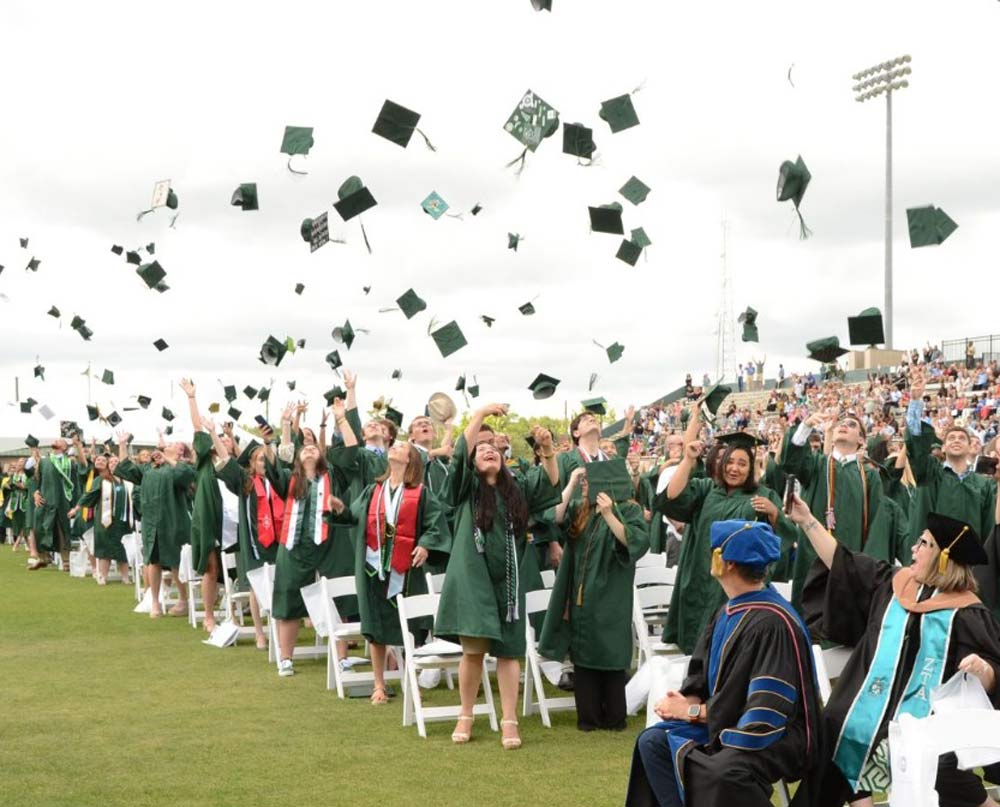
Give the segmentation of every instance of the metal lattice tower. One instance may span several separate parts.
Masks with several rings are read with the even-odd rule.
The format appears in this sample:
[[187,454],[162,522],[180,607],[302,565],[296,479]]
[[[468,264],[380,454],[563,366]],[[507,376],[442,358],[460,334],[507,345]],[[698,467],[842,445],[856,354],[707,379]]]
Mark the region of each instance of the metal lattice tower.
[[727,221],[722,221],[721,281],[721,297],[717,315],[717,325],[716,329],[717,339],[716,378],[735,381],[736,373],[735,316],[733,306],[733,295],[732,280],[727,261]]

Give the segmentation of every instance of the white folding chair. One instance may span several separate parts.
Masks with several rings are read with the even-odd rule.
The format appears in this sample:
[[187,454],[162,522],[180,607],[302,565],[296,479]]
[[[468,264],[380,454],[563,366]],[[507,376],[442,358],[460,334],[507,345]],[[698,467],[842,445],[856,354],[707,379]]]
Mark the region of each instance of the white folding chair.
[[265,632],[268,643],[268,661],[274,663],[277,659],[277,650],[274,625],[270,613],[273,590],[275,569],[274,564],[265,563],[256,569],[247,572],[247,580],[256,598],[261,619],[267,621]]
[[[275,567],[271,564],[265,564],[260,568],[265,569],[266,598],[269,628],[269,649],[268,660],[276,665],[280,670],[280,660],[279,655],[280,647],[278,638],[277,621],[270,615],[274,583]],[[327,652],[322,632],[317,629],[313,645],[296,645],[293,649],[293,660],[322,658]],[[265,600],[261,598],[261,594],[255,585],[254,589],[263,614]],[[248,577],[254,574],[251,572]]]
[[554,585],[556,574],[556,570],[547,569],[540,572],[541,578],[545,589],[551,589]]
[[[457,671],[462,654],[460,645],[442,640],[432,640],[418,649],[408,621],[416,618],[436,615],[439,599],[438,594],[424,594],[406,597],[398,596],[396,600],[404,643],[405,661],[405,674],[403,678],[403,725],[408,726],[416,722],[419,736],[426,738],[425,722],[457,719],[462,714],[460,705],[452,706],[423,707],[417,676],[421,671],[429,669],[451,669]],[[473,715],[487,715],[493,732],[499,729],[490,681],[484,659],[482,682],[484,702],[475,704],[472,709]]]
[[778,594],[782,596],[786,600],[790,602],[792,597],[792,582],[781,582],[773,581],[771,584]]
[[680,689],[687,675],[687,671],[691,656],[659,656],[651,658],[649,662],[650,686],[646,703],[646,727],[654,725],[662,720],[654,710],[655,705],[663,698],[668,691],[676,691]]
[[664,566],[654,565],[648,565],[646,566],[637,566],[635,570],[634,579],[634,586],[639,587],[650,585],[664,585],[673,586],[675,583],[677,570],[675,566],[668,568]]
[[223,571],[223,608],[225,620],[231,620],[238,626],[237,635],[237,642],[242,638],[256,638],[256,631],[253,625],[245,625],[243,609],[245,604],[249,608],[250,591],[238,591],[237,586],[237,580],[229,573],[237,571],[237,559],[235,553],[229,552],[221,552]]
[[425,577],[428,589],[428,593],[436,594],[440,594],[442,589],[445,577],[445,573],[433,574],[429,572],[425,572]]
[[524,620],[526,636],[525,677],[523,692],[522,714],[526,716],[538,712],[545,727],[552,728],[549,713],[555,711],[574,710],[576,706],[574,697],[547,697],[544,688],[543,664],[554,664],[557,676],[563,669],[562,659],[543,662],[538,653],[536,636],[530,618],[533,614],[547,610],[551,596],[551,588],[547,588],[526,593]]
[[640,588],[634,588],[633,617],[633,631],[636,641],[638,655],[637,667],[656,655],[683,656],[683,652],[677,645],[665,643],[650,636],[650,627],[647,621],[647,610],[654,613],[659,612],[665,613],[669,606],[673,587],[665,585],[651,585]]
[[636,561],[636,569],[651,566],[655,566],[666,567],[666,553],[656,553],[648,552]]

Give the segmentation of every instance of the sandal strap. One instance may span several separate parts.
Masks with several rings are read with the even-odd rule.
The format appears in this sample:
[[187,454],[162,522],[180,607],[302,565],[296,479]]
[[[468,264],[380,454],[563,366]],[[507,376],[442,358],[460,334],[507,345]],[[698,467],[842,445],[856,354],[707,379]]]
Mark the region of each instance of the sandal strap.
[[500,725],[512,725],[516,726],[520,724],[518,722],[516,719],[510,720],[503,720],[503,718],[500,722]]

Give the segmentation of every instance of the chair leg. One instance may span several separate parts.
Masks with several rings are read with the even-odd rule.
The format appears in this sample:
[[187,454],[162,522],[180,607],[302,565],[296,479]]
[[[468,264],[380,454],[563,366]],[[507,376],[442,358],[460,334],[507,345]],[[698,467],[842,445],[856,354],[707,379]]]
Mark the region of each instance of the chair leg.
[[484,661],[482,671],[482,682],[485,701],[488,708],[488,713],[491,729],[495,732],[499,731],[499,727],[494,702],[491,684],[484,656]]
[[407,727],[413,724],[414,720],[414,713],[411,691],[411,680],[416,674],[415,670],[412,677],[408,668],[402,678],[403,696],[403,726]]
[[[527,675],[524,686],[526,693],[533,685],[537,701],[537,710],[539,711],[543,725],[547,728],[551,728],[552,726],[545,693],[542,675],[537,655],[533,654],[530,664],[530,681]],[[526,666],[530,663],[526,661]]]

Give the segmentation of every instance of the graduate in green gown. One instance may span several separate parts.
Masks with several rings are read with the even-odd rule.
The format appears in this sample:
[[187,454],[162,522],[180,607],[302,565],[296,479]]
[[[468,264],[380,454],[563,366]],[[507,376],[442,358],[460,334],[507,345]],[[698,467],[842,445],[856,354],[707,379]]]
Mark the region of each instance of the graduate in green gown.
[[677,644],[686,655],[691,653],[712,617],[725,601],[725,595],[710,574],[710,531],[712,522],[736,519],[747,521],[767,520],[782,540],[782,552],[795,540],[796,530],[782,515],[780,497],[773,491],[757,483],[754,478],[754,443],[759,441],[749,435],[738,433],[719,437],[718,442],[727,446],[719,459],[718,479],[690,477],[703,448],[701,441],[686,444],[684,458],[673,475],[665,491],[657,495],[656,506],[669,517],[687,524],[678,563],[676,581],[663,633],[663,641]]
[[[373,704],[388,703],[384,677],[388,646],[401,646],[403,641],[395,597],[428,593],[422,567],[433,555],[438,566],[445,562],[451,547],[451,536],[443,510],[424,479],[424,457],[412,443],[398,441],[388,450],[388,469],[364,489],[348,507],[341,502],[334,502],[335,520],[350,525],[355,554],[355,572],[362,633],[369,642],[374,677]],[[363,451],[345,420],[343,430],[345,449],[340,461],[348,465],[359,460]],[[335,400],[333,409],[339,425],[344,415],[343,403]]]
[[[152,598],[150,618],[162,617],[159,601],[159,595],[163,569],[176,570],[179,565],[181,548],[189,540],[191,525],[188,503],[188,492],[196,477],[194,467],[180,458],[187,450],[183,443],[172,442],[153,452],[150,465],[145,466],[127,458],[127,435],[120,433],[118,477],[139,486],[142,514],[141,530],[144,562],[149,569],[147,578]],[[172,616],[187,616],[186,586],[179,585],[178,590],[181,598],[169,611]]]
[[[863,464],[860,451],[865,444],[865,432],[860,420],[856,415],[816,412],[786,436],[779,465],[784,473],[795,476],[802,486],[802,497],[809,505],[815,517],[827,526],[837,538],[853,551],[865,551],[872,524],[885,497],[879,472]],[[816,556],[808,541],[799,540],[792,577],[793,587],[792,604],[799,608],[804,581]],[[811,428],[824,426],[833,445],[830,454],[812,452],[808,444]]]
[[129,584],[127,557],[121,538],[134,530],[131,496],[125,482],[113,476],[118,464],[118,458],[106,453],[96,454],[93,460],[94,476],[78,500],[73,510],[87,508],[93,510],[94,555],[97,560],[97,585],[106,585],[111,562],[116,562],[123,583]]
[[28,478],[24,471],[25,460],[22,458],[17,460],[10,475],[5,503],[5,510],[8,515],[9,525],[13,538],[13,548],[14,552],[23,543],[27,548],[27,535],[28,531],[27,518],[27,511],[30,498],[28,488]]
[[[635,563],[648,549],[648,531],[641,507],[633,500],[617,502],[604,491],[597,493],[594,503],[590,501],[586,468],[577,468],[571,475],[556,511],[557,521],[568,525],[568,539],[557,574],[539,643],[539,654],[559,662],[568,655],[574,664],[574,695],[576,702],[578,729],[585,731],[603,729],[619,731],[626,727],[625,683],[632,656],[632,632],[631,628]],[[576,501],[572,501],[577,488],[583,495]]]
[[38,489],[38,477],[37,470],[41,461],[40,451],[37,446],[32,448],[29,458],[25,461],[25,474],[28,480],[28,495],[25,519],[25,527],[27,531],[29,552],[28,569],[32,568],[32,564],[37,564],[40,560],[35,533],[35,494]]
[[459,670],[459,683],[462,711],[451,739],[458,744],[470,741],[474,706],[480,684],[483,659],[487,652],[496,657],[503,718],[503,744],[506,749],[520,747],[516,716],[520,668],[518,658],[525,652],[525,633],[523,621],[524,588],[519,584],[526,556],[528,513],[558,504],[560,494],[558,469],[550,432],[536,427],[533,433],[542,463],[517,480],[506,467],[503,458],[492,444],[492,431],[485,435],[487,441],[480,442],[480,427],[486,417],[507,414],[506,405],[490,404],[473,413],[463,435],[458,438],[451,466],[452,503],[455,509],[453,544],[435,624],[436,635],[459,638],[464,648]]
[[64,568],[68,569],[68,562],[71,538],[69,512],[80,493],[80,482],[77,464],[67,454],[68,445],[65,439],[58,438],[52,442],[52,453],[40,461],[35,471],[38,487],[34,494],[35,514],[35,542],[39,554],[34,564],[29,564],[29,570],[46,566],[48,553],[57,552],[62,556]]

